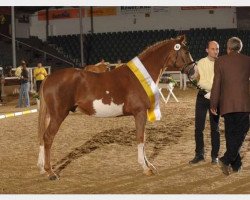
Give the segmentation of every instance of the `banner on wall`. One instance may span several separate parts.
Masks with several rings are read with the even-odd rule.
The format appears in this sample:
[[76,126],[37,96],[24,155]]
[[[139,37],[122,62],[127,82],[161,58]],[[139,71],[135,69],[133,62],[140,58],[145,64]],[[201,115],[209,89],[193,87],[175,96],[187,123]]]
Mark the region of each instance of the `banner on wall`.
[[121,6],[120,9],[121,14],[137,14],[141,13],[145,14],[146,13],[150,13],[151,11],[151,7],[149,6]]
[[181,7],[181,10],[196,10],[209,9],[212,10],[210,9],[215,9],[228,8],[232,8],[229,6],[187,6],[185,7]]
[[159,12],[163,13],[166,12],[166,14],[169,10],[169,7],[161,6],[155,6],[157,7],[152,7],[153,12],[159,13]]
[[[63,9],[49,10],[49,20],[64,19],[65,19],[79,18],[79,9],[77,8],[73,8],[71,9]],[[46,20],[46,11],[39,11],[38,14],[38,20],[42,21],[45,20]],[[85,9],[83,7],[82,9],[82,15],[84,18],[84,13]]]
[[[93,16],[112,16],[117,15],[117,8],[115,7],[93,7]],[[90,7],[87,11],[87,16],[90,17],[91,13]]]
[[11,7],[0,7],[0,14],[3,15],[11,15]]

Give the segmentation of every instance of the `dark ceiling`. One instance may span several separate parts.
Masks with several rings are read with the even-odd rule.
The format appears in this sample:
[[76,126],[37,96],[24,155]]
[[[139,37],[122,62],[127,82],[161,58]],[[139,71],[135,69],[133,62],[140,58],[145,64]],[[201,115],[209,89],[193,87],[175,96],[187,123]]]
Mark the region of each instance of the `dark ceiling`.
[[[36,11],[43,10],[47,8],[51,8],[48,6],[35,6],[37,7],[33,6],[16,6],[15,8],[15,12],[17,13],[21,13],[32,14],[36,12]],[[63,8],[61,7],[51,7],[54,8]]]
[[[64,8],[61,6],[15,6],[15,13],[18,14],[33,14],[38,11],[43,10],[47,8],[51,8],[55,9]],[[0,7],[0,13],[5,14],[11,14],[11,7]]]
[[44,7],[40,6],[42,7],[38,6],[37,7],[29,6],[31,7],[27,6],[28,7],[21,6],[17,6],[19,7],[15,7],[15,12],[18,13],[26,13],[33,14],[34,12],[48,8],[50,7]]

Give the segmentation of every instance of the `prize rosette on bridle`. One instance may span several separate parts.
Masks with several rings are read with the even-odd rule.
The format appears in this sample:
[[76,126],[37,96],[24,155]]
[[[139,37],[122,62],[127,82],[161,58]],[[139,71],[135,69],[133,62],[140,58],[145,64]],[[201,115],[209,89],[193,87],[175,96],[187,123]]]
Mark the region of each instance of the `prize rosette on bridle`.
[[160,94],[159,90],[157,86],[144,66],[138,57],[135,57],[135,58],[128,62],[127,65],[137,78],[141,84],[145,91],[150,101],[150,108],[147,113],[148,121],[150,121],[152,122],[156,120],[160,120],[161,118],[161,114],[159,104],[159,100]]

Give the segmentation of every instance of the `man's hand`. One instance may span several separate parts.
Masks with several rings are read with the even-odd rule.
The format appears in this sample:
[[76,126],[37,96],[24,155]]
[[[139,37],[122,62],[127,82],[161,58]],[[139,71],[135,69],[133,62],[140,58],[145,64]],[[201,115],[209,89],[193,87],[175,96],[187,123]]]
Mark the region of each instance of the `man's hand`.
[[212,92],[209,92],[205,95],[203,96],[207,99],[210,99],[211,93]]
[[217,109],[211,108],[210,110],[213,115],[219,115],[217,113]]

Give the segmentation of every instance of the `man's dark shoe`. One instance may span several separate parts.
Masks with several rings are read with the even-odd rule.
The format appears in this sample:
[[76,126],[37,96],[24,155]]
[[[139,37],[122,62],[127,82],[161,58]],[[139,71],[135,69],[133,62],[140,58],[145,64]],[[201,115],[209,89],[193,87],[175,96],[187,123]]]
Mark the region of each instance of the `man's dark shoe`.
[[214,165],[218,164],[219,160],[217,157],[212,157],[211,164]]
[[219,158],[219,161],[218,162],[223,173],[228,176],[230,174],[229,171],[229,166],[225,165]]
[[242,170],[242,166],[241,166],[237,169],[232,169],[232,173],[240,173]]
[[202,156],[195,156],[194,159],[193,158],[190,162],[189,160],[189,164],[196,164],[202,161],[204,161],[204,157]]

